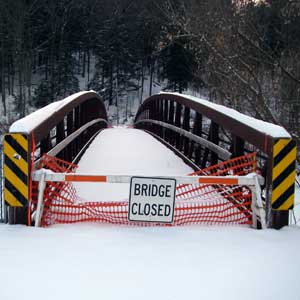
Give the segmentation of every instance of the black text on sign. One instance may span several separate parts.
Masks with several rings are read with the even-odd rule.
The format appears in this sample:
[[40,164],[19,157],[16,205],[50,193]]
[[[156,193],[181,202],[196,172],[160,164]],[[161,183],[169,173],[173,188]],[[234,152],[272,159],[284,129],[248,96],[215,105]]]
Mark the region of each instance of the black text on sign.
[[155,222],[166,223],[172,223],[173,221],[175,197],[176,183],[175,179],[163,178],[134,177],[133,177],[131,178],[130,192],[128,218],[131,221]]

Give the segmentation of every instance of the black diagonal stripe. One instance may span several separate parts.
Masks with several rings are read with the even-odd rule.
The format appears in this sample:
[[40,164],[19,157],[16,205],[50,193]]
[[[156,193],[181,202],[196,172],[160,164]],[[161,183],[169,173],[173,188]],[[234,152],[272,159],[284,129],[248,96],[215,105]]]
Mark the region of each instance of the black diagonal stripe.
[[15,150],[17,154],[21,155],[22,158],[26,161],[27,161],[27,157],[28,155],[27,151],[25,151],[23,147],[10,135],[6,135],[5,137],[5,141]]
[[19,202],[22,203],[23,206],[26,206],[28,203],[28,199],[25,198],[16,188],[7,178],[5,181],[5,188],[10,191],[10,193],[14,195]]
[[281,141],[279,140],[281,139],[278,139],[274,142],[274,146]]
[[20,178],[25,185],[28,185],[28,178],[26,174],[6,155],[4,155],[4,163],[18,178]]
[[292,140],[275,156],[274,161],[274,167],[290,153],[296,146],[295,142]]
[[281,208],[279,207],[284,204],[284,203],[290,196],[294,194],[294,182],[277,200],[272,204],[272,208],[275,209]]
[[275,190],[290,174],[295,171],[296,166],[296,162],[294,161],[292,161],[288,167],[284,169],[282,173],[280,173],[278,177],[273,181],[273,190]]

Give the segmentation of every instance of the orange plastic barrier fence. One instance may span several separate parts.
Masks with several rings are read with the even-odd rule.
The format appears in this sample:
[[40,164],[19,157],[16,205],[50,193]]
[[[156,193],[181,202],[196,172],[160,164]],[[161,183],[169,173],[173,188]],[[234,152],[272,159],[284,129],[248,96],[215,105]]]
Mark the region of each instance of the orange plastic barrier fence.
[[[106,223],[123,225],[146,226],[173,226],[193,224],[204,224],[208,225],[219,224],[252,224],[252,220],[251,201],[252,197],[250,189],[245,186],[215,184],[179,185],[176,190],[176,199],[174,216],[174,220],[172,224],[137,222],[128,221],[128,201],[106,202],[88,202],[80,203],[80,199],[77,197],[75,187],[69,182],[47,182],[44,194],[44,207],[41,222],[41,226],[47,226],[59,223],[68,223],[89,222]],[[233,159],[188,175],[218,175],[222,176],[227,175],[245,175],[255,171],[256,161],[256,155],[254,153]],[[59,159],[45,155],[40,162],[39,168],[43,168],[58,172],[71,173],[75,172],[77,166]],[[34,181],[32,195],[32,210],[36,210],[38,184]]]

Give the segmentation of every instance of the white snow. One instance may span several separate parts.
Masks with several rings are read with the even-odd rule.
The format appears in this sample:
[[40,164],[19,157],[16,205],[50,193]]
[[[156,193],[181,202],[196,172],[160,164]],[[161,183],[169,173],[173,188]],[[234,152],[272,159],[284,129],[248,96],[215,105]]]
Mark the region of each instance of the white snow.
[[0,225],[0,300],[37,300],[70,299],[75,300],[90,299],[103,299],[107,300],[124,299],[141,300],[165,299],[180,300],[184,299],[237,300],[243,299],[256,300],[266,299],[279,300],[285,299],[290,300],[298,299],[300,292],[299,278],[300,274],[300,263],[298,257],[300,242],[300,228],[296,227],[285,228],[279,231],[269,230],[260,231],[248,228],[226,227],[202,227],[198,226],[163,228],[138,228],[90,224],[53,226],[46,229],[40,229],[18,226]]
[[272,137],[277,138],[291,138],[290,134],[286,131],[283,127],[254,118],[241,113],[235,110],[203,99],[196,97],[188,95],[176,93],[170,93],[162,92],[159,94],[169,94],[173,95],[182,96],[194,101],[200,103],[205,106],[211,108],[237,120],[242,123],[246,124],[256,130]]
[[70,102],[81,95],[82,95],[89,92],[87,91],[83,91],[74,94],[62,100],[51,103],[44,107],[28,115],[23,118],[18,120],[11,125],[9,131],[10,132],[16,132],[29,133],[37,126],[42,122],[46,120],[50,117],[49,116],[57,111],[63,106]]
[[[46,228],[38,228],[0,224],[0,300],[56,300],[63,299],[80,300],[84,299],[95,300],[103,299],[108,300],[126,299],[137,300],[180,300],[184,299],[235,300],[284,300],[300,299],[300,262],[298,255],[300,248],[300,227],[294,225],[280,230],[257,230],[244,227],[193,226],[179,227],[132,227],[96,224],[57,225]],[[167,153],[166,149],[161,149],[141,131],[123,128],[115,128],[101,132],[101,139],[97,139],[89,148],[80,164],[80,171],[107,172],[133,174],[166,174],[187,173],[191,171],[180,160]],[[298,205],[300,193],[297,187],[296,201]],[[140,155],[147,148],[147,156]]]
[[[140,130],[123,127],[115,127],[115,128],[103,130],[89,147],[80,161],[77,173],[105,175],[167,176],[186,175],[194,171],[171,151],[160,143],[150,135]],[[80,198],[84,201],[118,201],[128,199],[129,193],[129,184],[90,183],[75,183],[74,185]]]

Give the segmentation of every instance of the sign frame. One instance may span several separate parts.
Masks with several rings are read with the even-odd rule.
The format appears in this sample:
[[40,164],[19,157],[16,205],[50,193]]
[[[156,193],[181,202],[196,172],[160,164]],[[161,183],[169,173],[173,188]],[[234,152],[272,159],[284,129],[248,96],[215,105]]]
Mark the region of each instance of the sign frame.
[[[133,222],[159,223],[169,224],[173,223],[174,219],[175,206],[176,190],[176,178],[156,177],[136,176],[132,176],[130,180],[130,188],[128,208],[128,221]],[[163,181],[171,183],[171,190],[172,194],[170,198],[172,198],[167,203],[163,204],[164,201],[162,199],[159,203],[158,198],[166,199],[162,197],[148,196],[140,196],[145,198],[138,203],[144,203],[145,205],[149,203],[149,206],[154,204],[158,205],[162,204],[171,206],[170,211],[171,217],[167,220],[157,220],[157,217],[150,215],[150,210],[147,219],[133,218],[131,212],[132,208],[132,204],[133,198],[135,198],[138,196],[133,195],[133,185],[136,180],[139,181],[146,181],[142,184],[150,184],[152,185],[158,182],[163,182]]]

